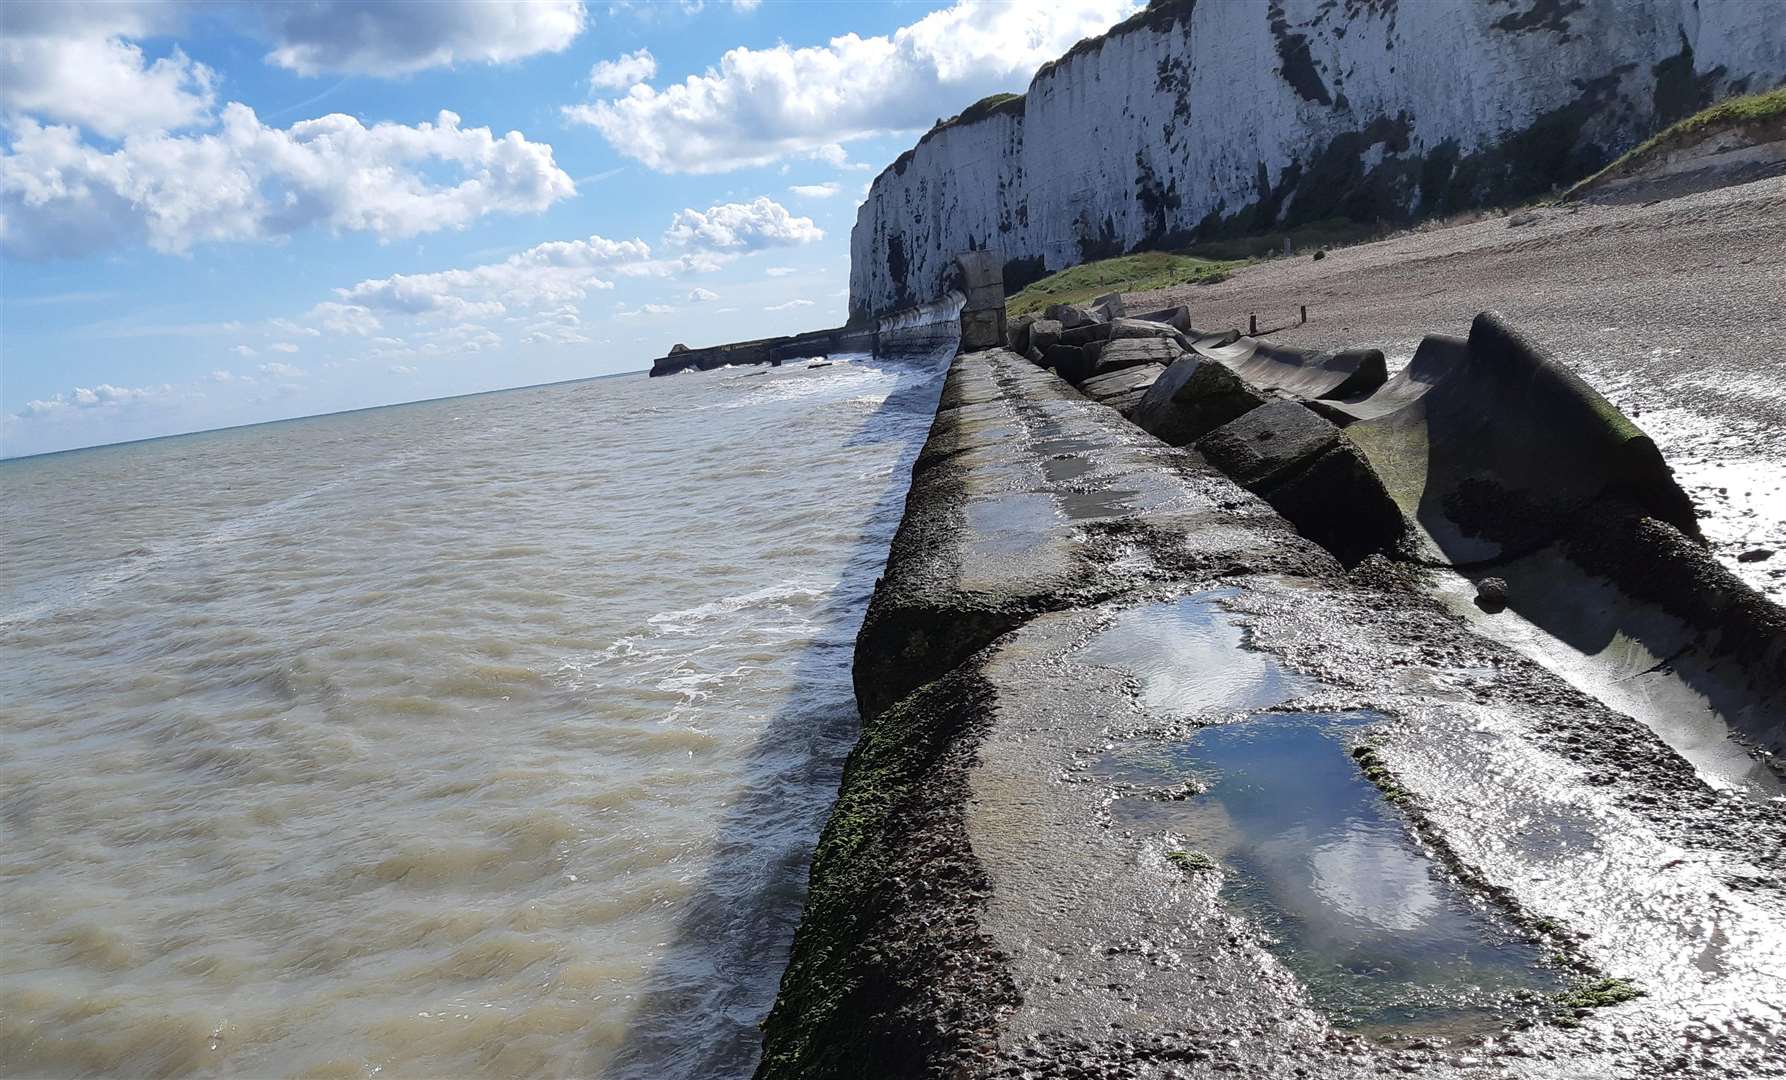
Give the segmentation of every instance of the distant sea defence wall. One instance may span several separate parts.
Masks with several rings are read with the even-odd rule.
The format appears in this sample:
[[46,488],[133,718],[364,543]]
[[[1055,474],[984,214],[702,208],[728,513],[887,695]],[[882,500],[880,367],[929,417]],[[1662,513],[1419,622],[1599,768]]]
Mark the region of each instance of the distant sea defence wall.
[[955,256],[967,249],[989,250],[1003,260],[1006,284],[1014,288],[1055,269],[1126,251],[1333,218],[1394,219],[1530,197],[1584,177],[1650,132],[1727,95],[1786,83],[1786,22],[1779,4],[1762,0],[1275,0],[1266,2],[1161,1],[1039,70],[1024,96],[987,99],[935,128],[877,178],[852,230],[851,322],[939,295]]
[[[770,364],[776,366],[788,361],[844,353],[871,353],[882,356],[925,355],[960,338],[962,329],[957,321],[968,295],[952,287],[941,299],[891,310],[866,323],[781,337],[751,340],[699,348],[676,345],[669,354],[654,361],[649,375],[656,377],[691,371],[705,371],[727,366]],[[987,329],[990,337],[976,347],[983,347],[1003,340],[1003,298],[995,290],[990,299],[983,295],[981,307],[995,307],[996,326]]]

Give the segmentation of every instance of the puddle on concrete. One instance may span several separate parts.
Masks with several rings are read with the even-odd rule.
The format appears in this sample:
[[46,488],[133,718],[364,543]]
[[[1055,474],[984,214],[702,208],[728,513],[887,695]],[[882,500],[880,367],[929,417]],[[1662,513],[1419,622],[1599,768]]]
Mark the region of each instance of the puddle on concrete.
[[1144,605],[1119,612],[1113,625],[1097,634],[1077,657],[1081,661],[1128,670],[1142,682],[1142,706],[1166,719],[1217,716],[1279,705],[1319,688],[1316,681],[1283,669],[1272,655],[1246,647],[1239,622],[1217,602],[1236,593],[1232,588],[1201,592],[1175,601]]
[[968,530],[980,552],[997,554],[1016,554],[1029,551],[1039,546],[1048,532],[1063,520],[1051,497],[1040,493],[1015,493],[971,498],[964,507]]
[[1061,436],[1041,439],[1035,445],[1036,452],[1048,455],[1069,454],[1081,454],[1098,448],[1100,444],[1085,439]]
[[1140,831],[1159,830],[1177,847],[1202,852],[1220,866],[1222,898],[1268,936],[1271,950],[1302,980],[1314,1002],[1343,1026],[1390,1034],[1490,1032],[1532,1008],[1521,1000],[1565,989],[1564,973],[1543,966],[1538,948],[1473,899],[1417,846],[1405,823],[1350,756],[1347,730],[1382,719],[1376,713],[1265,715],[1201,730],[1186,743],[1137,753],[1120,751],[1099,764],[1099,775],[1155,788],[1202,791],[1180,801],[1134,797],[1118,799],[1111,809],[1118,820]]
[[1052,482],[1064,482],[1074,480],[1091,472],[1098,468],[1098,464],[1089,458],[1077,456],[1044,457],[1042,465],[1045,476]]
[[1082,521],[1125,516],[1136,513],[1138,508],[1131,502],[1138,492],[1131,490],[1108,490],[1091,492],[1067,492],[1059,495],[1062,508],[1069,518],[1075,521]]

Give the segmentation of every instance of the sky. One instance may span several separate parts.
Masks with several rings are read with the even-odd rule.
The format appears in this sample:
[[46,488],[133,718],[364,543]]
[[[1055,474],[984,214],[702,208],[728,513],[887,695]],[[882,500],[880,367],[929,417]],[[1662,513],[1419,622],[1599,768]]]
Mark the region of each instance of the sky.
[[934,122],[993,92],[1023,90],[1037,66],[1133,12],[1140,0],[921,3],[728,0],[599,3],[574,0],[266,0],[260,3],[0,1],[0,456],[12,456],[645,368],[677,342],[696,346],[838,325],[846,319],[850,228],[872,177]]

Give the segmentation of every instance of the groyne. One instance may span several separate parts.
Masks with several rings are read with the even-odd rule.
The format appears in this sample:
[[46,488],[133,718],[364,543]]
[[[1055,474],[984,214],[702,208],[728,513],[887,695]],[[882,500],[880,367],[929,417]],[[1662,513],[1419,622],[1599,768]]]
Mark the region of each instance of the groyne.
[[788,361],[843,352],[872,352],[876,349],[877,330],[873,326],[833,328],[780,337],[750,340],[694,349],[678,343],[666,356],[654,360],[649,374],[653,377],[665,376],[687,371],[704,371],[732,365],[779,365]]
[[[1776,804],[1715,789],[1646,726],[1593,700],[1508,647],[1474,633],[1388,558],[1365,558],[1350,569],[1194,450],[1171,447],[1016,352],[997,348],[957,357],[915,471],[906,511],[857,643],[856,680],[864,727],[813,860],[809,899],[766,1036],[760,1077],[858,1076],[1379,1075],[1385,1068],[1428,1075],[1745,1075],[1778,1058],[1786,903],[1786,818]],[[1333,744],[1417,845],[1425,870],[1479,906],[1514,968],[1537,986],[1480,1001],[1439,970],[1365,1011],[1372,978],[1336,990],[1308,950],[1284,949],[1287,926],[1244,913],[1271,859],[1194,809],[1216,774],[1179,756],[1208,724],[1272,735],[1291,717]],[[1345,899],[1382,868],[1361,852],[1360,878],[1336,877],[1316,909],[1275,913],[1300,925],[1356,920]],[[1381,935],[1415,935],[1431,898],[1416,887],[1391,897]],[[1714,1044],[1689,1039],[1706,1024],[1732,1035]],[[1725,958],[1708,970],[1694,960],[1710,950]]]
[[791,360],[842,353],[869,353],[885,357],[928,356],[938,349],[965,342],[971,347],[986,347],[1002,342],[1005,335],[1004,295],[999,265],[984,253],[966,253],[956,261],[939,299],[893,309],[859,325],[694,349],[679,344],[667,355],[652,362],[651,377],[737,365],[778,365]]

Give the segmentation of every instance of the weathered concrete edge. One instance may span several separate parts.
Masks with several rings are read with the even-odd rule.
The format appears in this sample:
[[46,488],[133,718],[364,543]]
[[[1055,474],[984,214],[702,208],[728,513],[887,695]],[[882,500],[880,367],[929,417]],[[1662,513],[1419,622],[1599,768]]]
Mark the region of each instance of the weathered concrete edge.
[[[764,1022],[765,1046],[757,1076],[917,1076],[963,1054],[1017,997],[999,952],[977,926],[988,883],[970,847],[962,811],[991,692],[977,661],[1005,634],[1043,613],[1092,606],[1151,583],[1095,564],[1004,596],[958,590],[936,579],[937,552],[964,528],[961,508],[970,497],[959,458],[988,443],[976,440],[977,410],[1003,395],[966,385],[963,354],[950,369],[925,446],[917,457],[904,515],[857,641],[854,675],[863,722],[861,738],[846,763],[837,801],[814,852],[807,903],[773,1012]],[[1238,574],[1337,575],[1340,566],[1257,499],[1198,462],[1194,454],[1160,445],[1150,449],[1212,490],[1222,518],[1218,526],[1255,541],[1228,551],[1184,552],[1168,529],[1152,529],[1144,517],[1089,525],[1117,550],[1146,546],[1179,577],[1214,582]],[[1086,404],[1072,386],[1012,355],[1010,361],[1037,377],[1024,391],[1043,400]],[[875,885],[890,874],[901,884],[897,895]],[[1154,442],[1135,428],[1136,442]]]
[[[897,673],[903,685],[863,697],[863,738],[847,764],[837,803],[814,856],[811,893],[774,1011],[765,1023],[765,1052],[758,1076],[909,1075],[948,1073],[971,1076],[988,1064],[986,1039],[1018,1001],[1005,956],[979,925],[989,881],[969,841],[963,817],[994,691],[981,670],[1001,635],[1047,610],[1090,605],[1150,586],[1105,576],[1085,590],[1044,590],[986,622],[960,622],[951,647],[923,649],[890,663],[874,654],[902,632],[871,617],[858,641],[858,686],[869,687],[866,670]],[[1723,814],[1750,812],[1719,804],[1673,755],[1648,753],[1654,738],[1540,677],[1531,702],[1575,700],[1570,722],[1535,727],[1539,740],[1592,768],[1622,771],[1636,795],[1631,805],[1654,826],[1666,815],[1647,812],[1648,791],[1669,791],[1682,818],[1665,829],[1678,836],[1698,825],[1704,846],[1722,846],[1704,827]],[[973,426],[986,421],[987,389],[964,386],[957,359],[915,474],[913,492],[875,603],[897,608],[902,575],[931,556],[948,510],[971,494],[951,463],[976,451]],[[1329,559],[1249,568],[1244,556],[1224,569],[1204,562],[1179,568],[1152,586],[1179,594],[1192,582],[1243,581],[1258,573],[1302,578],[1319,589],[1324,578],[1337,594],[1383,591],[1384,606],[1412,612],[1424,603],[1383,564],[1343,577]],[[1111,530],[1130,543],[1173,546],[1140,519]],[[1257,524],[1293,551],[1311,547],[1279,521]],[[1174,450],[1194,469],[1195,456]],[[1233,488],[1238,505],[1252,498]],[[1054,379],[1064,397],[1078,396]]]

